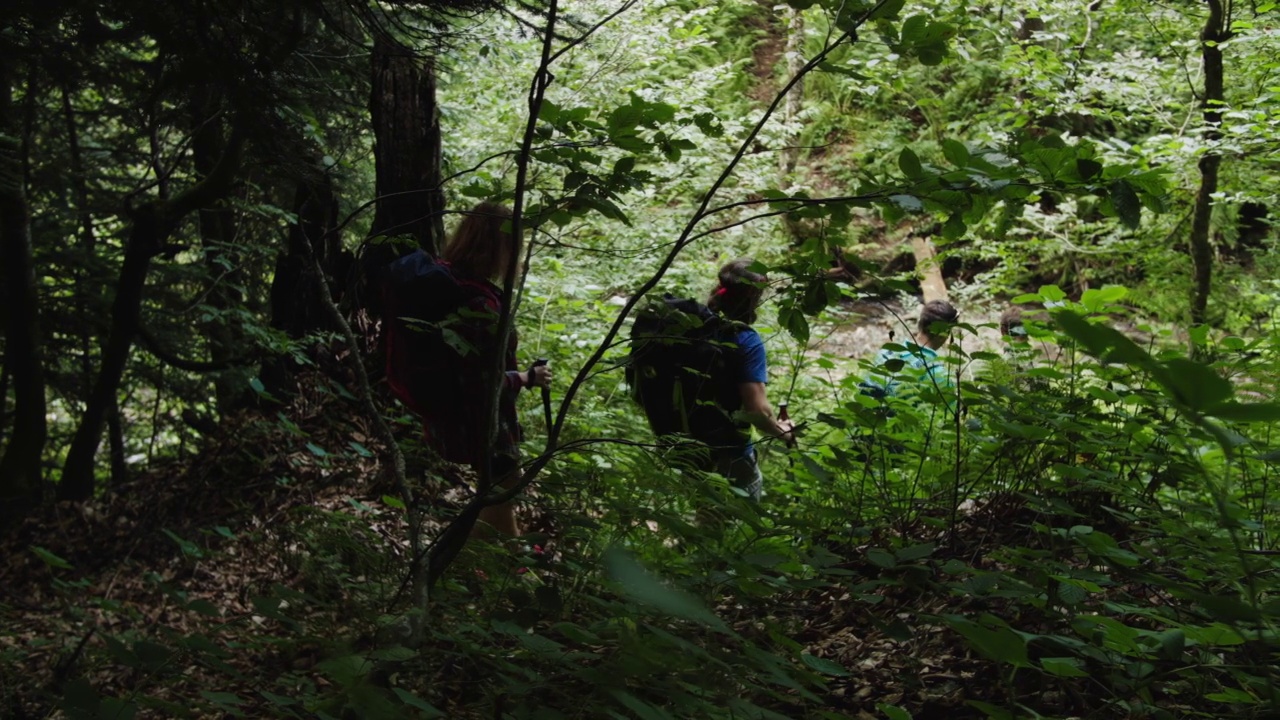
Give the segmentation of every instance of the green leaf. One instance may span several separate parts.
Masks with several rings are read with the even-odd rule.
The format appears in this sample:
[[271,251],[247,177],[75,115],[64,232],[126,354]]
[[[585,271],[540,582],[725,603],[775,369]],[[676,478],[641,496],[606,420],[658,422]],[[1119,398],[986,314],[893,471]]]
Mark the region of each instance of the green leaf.
[[376,649],[369,654],[369,658],[379,661],[396,662],[403,662],[418,656],[416,651],[398,645]]
[[39,546],[31,546],[31,551],[47,565],[53,568],[70,570],[74,567],[64,559],[49,551]]
[[369,458],[375,456],[369,449],[359,442],[353,441],[349,441],[349,445],[360,457]]
[[1236,688],[1223,688],[1223,692],[1211,693],[1204,695],[1206,699],[1217,702],[1237,704],[1256,704],[1258,699],[1243,690]]
[[[1188,407],[1197,411],[1207,411],[1211,406],[1228,405],[1225,401],[1231,396],[1233,390],[1230,381],[1222,377],[1210,366],[1183,358],[1174,358],[1164,363],[1169,372],[1168,377],[1172,383],[1175,396]],[[1224,408],[1229,414],[1230,408]]]
[[184,555],[199,558],[203,557],[203,551],[195,544],[178,536],[166,528],[161,531],[177,544],[180,548]]
[[389,495],[385,495],[380,498],[383,504],[396,509],[404,510],[406,507],[405,503],[399,498]]
[[885,569],[896,567],[896,562],[893,554],[885,550],[877,548],[873,548],[867,551],[867,559],[873,564]]
[[970,158],[969,150],[965,144],[956,140],[950,139],[945,139],[942,143],[942,149],[944,156],[949,162],[958,167],[963,168],[968,166]]
[[982,624],[978,624],[958,615],[944,615],[944,621],[968,640],[972,647],[987,658],[1019,667],[1029,667],[1030,663],[1027,652],[1026,640],[998,618],[987,615],[981,618]]
[[200,695],[206,699],[216,704],[223,705],[232,705],[232,706],[245,704],[246,701],[234,693],[227,692],[205,691],[201,691]]
[[1094,160],[1086,158],[1078,158],[1076,161],[1076,168],[1079,175],[1082,180],[1087,181],[1098,175],[1102,172],[1103,168],[1101,164]]
[[801,658],[802,662],[813,670],[826,675],[838,677],[847,677],[851,675],[843,666],[830,660],[812,655],[808,653],[802,653]]
[[610,694],[622,705],[634,713],[642,720],[673,720],[672,716],[662,709],[641,700],[625,690],[611,689]]
[[429,719],[445,717],[445,713],[413,694],[399,687],[393,687],[391,691],[399,698],[401,702],[408,706],[426,713],[425,717]]
[[876,8],[868,17],[868,20],[887,20],[896,19],[901,11],[905,4],[905,0],[886,0]]
[[1208,415],[1229,421],[1238,422],[1273,422],[1280,421],[1280,403],[1242,403],[1230,401],[1216,404],[1205,411]]
[[879,702],[876,706],[877,711],[881,712],[890,720],[912,720],[912,715],[906,710],[897,706]]
[[1064,301],[1067,297],[1066,293],[1056,285],[1043,285],[1038,290],[1038,298],[1047,303]]
[[305,445],[310,452],[318,457],[324,457],[328,455],[327,451],[323,448],[311,442],[307,442]]
[[264,690],[260,690],[259,694],[273,704],[285,707],[297,704],[299,700],[275,694]]
[[934,543],[927,542],[906,547],[895,552],[894,555],[899,562],[908,562],[922,559],[931,555],[934,551],[935,547]]
[[63,711],[73,720],[78,720],[82,718],[97,718],[101,703],[101,699],[97,691],[89,681],[83,678],[73,678],[64,686],[60,705]]
[[1082,668],[1083,664],[1079,659],[1070,657],[1047,657],[1040,660],[1041,665],[1045,672],[1060,677],[1088,677],[1089,673]]
[[909,148],[903,148],[899,154],[898,163],[901,170],[909,179],[918,179],[924,175],[924,171],[918,156]]
[[896,194],[889,196],[889,200],[897,206],[905,210],[913,212],[923,211],[924,206],[921,200],[915,196],[904,194]]
[[705,607],[694,597],[683,591],[669,587],[656,578],[624,551],[612,546],[603,557],[610,577],[621,585],[623,592],[635,601],[651,607],[660,612],[705,626],[726,634],[732,634],[722,620]]
[[1131,229],[1137,229],[1140,223],[1141,203],[1132,186],[1123,179],[1117,179],[1111,183],[1109,188],[1111,201],[1118,217],[1124,225]]

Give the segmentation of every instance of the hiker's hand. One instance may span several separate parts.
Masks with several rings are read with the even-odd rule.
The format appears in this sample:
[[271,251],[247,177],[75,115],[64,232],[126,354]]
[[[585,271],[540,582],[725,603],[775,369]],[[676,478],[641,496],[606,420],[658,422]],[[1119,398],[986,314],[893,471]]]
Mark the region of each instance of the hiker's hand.
[[528,387],[549,387],[553,374],[548,365],[539,365],[531,368],[526,374],[525,385]]
[[796,429],[794,423],[789,420],[780,420],[776,422],[780,431],[778,435],[788,447],[795,447],[797,443],[796,434]]

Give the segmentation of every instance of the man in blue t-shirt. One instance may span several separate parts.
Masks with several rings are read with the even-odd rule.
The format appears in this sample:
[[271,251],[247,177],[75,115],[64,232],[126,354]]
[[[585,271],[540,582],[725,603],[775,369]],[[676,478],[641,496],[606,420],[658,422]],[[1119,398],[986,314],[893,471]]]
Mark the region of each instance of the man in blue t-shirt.
[[[737,386],[741,407],[737,410],[738,416],[767,436],[779,437],[790,446],[795,443],[794,427],[790,421],[776,419],[765,392],[768,379],[766,354],[763,339],[750,325],[756,318],[756,311],[761,301],[766,277],[749,269],[754,260],[742,257],[727,264],[719,271],[719,284],[708,299],[707,306],[727,319],[743,325],[737,334],[732,360],[727,365]],[[741,446],[712,448],[713,469],[758,501],[764,483],[748,428]]]

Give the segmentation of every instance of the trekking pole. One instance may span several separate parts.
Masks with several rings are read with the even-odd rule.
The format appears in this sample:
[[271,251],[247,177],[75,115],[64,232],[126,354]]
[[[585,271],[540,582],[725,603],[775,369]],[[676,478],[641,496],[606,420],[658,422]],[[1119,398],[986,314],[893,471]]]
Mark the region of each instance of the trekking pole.
[[[548,435],[549,436],[551,432],[553,423],[552,414],[550,389],[548,385],[544,385],[540,388],[544,414],[544,418]],[[548,365],[548,359],[544,358],[538,358],[532,364],[529,369],[527,376],[532,380],[534,368]]]
[[[788,402],[781,402],[779,406],[778,420],[782,421],[789,421]],[[798,448],[798,428],[793,425],[792,430],[792,437],[796,448]],[[789,467],[794,468],[795,462],[795,457],[788,451],[788,457]]]

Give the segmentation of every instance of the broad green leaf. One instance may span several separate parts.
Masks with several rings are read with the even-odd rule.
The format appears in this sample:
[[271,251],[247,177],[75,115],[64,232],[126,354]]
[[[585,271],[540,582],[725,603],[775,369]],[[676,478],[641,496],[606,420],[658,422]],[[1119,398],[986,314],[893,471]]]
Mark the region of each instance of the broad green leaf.
[[1241,689],[1235,688],[1223,688],[1222,692],[1211,693],[1204,695],[1205,699],[1218,702],[1237,704],[1256,704],[1259,700],[1249,693]]
[[212,691],[201,691],[199,695],[210,701],[220,705],[244,705],[246,701],[235,693]]
[[909,179],[917,179],[925,175],[920,161],[916,154],[909,148],[904,147],[899,154],[898,163],[901,170]]
[[171,531],[167,529],[162,528],[162,532],[166,535],[178,545],[184,554],[192,557],[199,558],[203,557],[203,552],[199,547],[193,543],[180,537]]
[[445,713],[441,711],[437,708],[413,694],[399,687],[393,687],[392,691],[401,702],[410,707],[426,713],[424,717],[428,719],[446,717]]
[[288,706],[297,704],[299,701],[293,698],[278,695],[264,690],[260,690],[259,694],[273,704],[281,706]]
[[1218,405],[1231,396],[1232,392],[1231,383],[1216,372],[1212,367],[1184,358],[1175,358],[1165,362],[1165,366],[1168,370],[1168,377],[1173,384],[1172,389],[1178,399],[1191,409],[1203,412]]
[[660,612],[705,626],[729,635],[730,629],[715,615],[691,595],[683,591],[669,587],[652,575],[626,552],[615,546],[605,552],[604,560],[610,577],[621,585],[623,592],[635,601],[651,607]]
[[868,20],[888,20],[897,18],[905,4],[905,0],[886,0],[876,8],[868,17]]
[[928,542],[906,547],[894,553],[895,558],[900,562],[909,562],[922,559],[928,557],[933,554],[935,547],[934,543]]
[[806,653],[801,653],[801,659],[803,663],[814,670],[826,675],[841,677],[847,677],[851,675],[843,666],[833,661]]
[[1088,677],[1089,673],[1082,668],[1083,664],[1079,659],[1068,657],[1047,657],[1040,660],[1041,665],[1045,672],[1060,677]]
[[400,646],[391,646],[372,651],[368,656],[374,660],[394,662],[402,662],[417,657],[418,653],[416,651]]
[[1038,296],[1042,301],[1047,303],[1054,302],[1061,302],[1067,299],[1067,295],[1061,288],[1056,285],[1042,285],[1038,290]]
[[1116,179],[1109,187],[1111,200],[1117,216],[1125,226],[1131,229],[1136,229],[1140,226],[1141,202],[1130,184],[1123,179]]
[[959,615],[944,615],[944,621],[968,640],[971,646],[981,654],[993,660],[1019,667],[1029,667],[1030,663],[1027,652],[1026,640],[1002,621],[990,616],[983,616],[981,625]]
[[621,704],[642,720],[674,720],[674,718],[661,708],[643,701],[626,691],[619,689],[611,689],[610,694]]
[[1076,161],[1076,168],[1079,175],[1082,180],[1087,181],[1093,178],[1102,172],[1103,168],[1101,164],[1094,160],[1086,158],[1078,158]]
[[39,546],[31,546],[31,551],[47,565],[53,568],[70,570],[74,567],[64,559],[49,551]]
[[897,706],[884,703],[877,703],[876,708],[879,712],[883,713],[888,720],[912,720],[913,716],[906,710]]
[[942,142],[942,149],[944,156],[949,162],[958,167],[965,167],[969,164],[970,156],[969,150],[965,144],[956,140],[951,139],[947,139]]
[[896,566],[896,562],[893,554],[885,550],[877,548],[873,548],[867,551],[867,559],[872,563],[880,567],[888,569]]
[[1204,412],[1209,415],[1224,420],[1236,422],[1273,422],[1280,421],[1280,403],[1240,403],[1232,401],[1215,404]]

